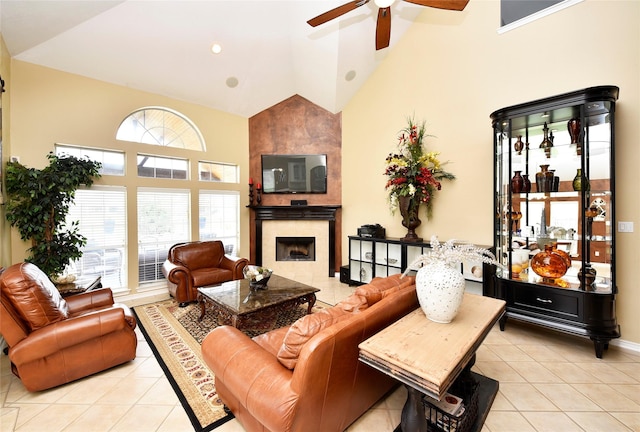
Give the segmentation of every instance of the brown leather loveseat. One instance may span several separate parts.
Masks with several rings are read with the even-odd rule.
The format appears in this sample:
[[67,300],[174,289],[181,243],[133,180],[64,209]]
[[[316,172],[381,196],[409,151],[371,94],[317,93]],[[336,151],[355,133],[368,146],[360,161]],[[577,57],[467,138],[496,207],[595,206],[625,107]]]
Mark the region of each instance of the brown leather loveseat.
[[229,326],[221,326],[211,331],[202,344],[203,358],[215,375],[215,386],[222,401],[233,413],[247,431],[269,431],[273,432],[306,431],[340,432],[344,430],[390,390],[397,383],[388,376],[358,361],[358,344],[414,309],[418,307],[414,278],[395,275],[387,278],[376,278],[370,284],[358,287],[355,293],[334,307],[305,316],[291,326],[278,329],[251,339],[239,330]]
[[8,353],[13,373],[20,378],[26,389],[30,391],[40,391],[79,379],[134,359],[136,355],[137,339],[135,332],[136,321],[127,305],[114,304],[111,290],[107,288],[76,295],[63,299],[49,278],[35,265],[28,263],[20,263],[8,267],[0,276],[0,332],[9,346]]
[[167,258],[162,267],[162,271],[168,282],[169,293],[183,306],[190,302],[197,301],[197,288],[210,285],[214,285],[229,281],[243,278],[243,269],[248,263],[247,259],[225,255],[224,246],[220,240],[214,241],[204,241],[181,243],[172,246],[169,250]]

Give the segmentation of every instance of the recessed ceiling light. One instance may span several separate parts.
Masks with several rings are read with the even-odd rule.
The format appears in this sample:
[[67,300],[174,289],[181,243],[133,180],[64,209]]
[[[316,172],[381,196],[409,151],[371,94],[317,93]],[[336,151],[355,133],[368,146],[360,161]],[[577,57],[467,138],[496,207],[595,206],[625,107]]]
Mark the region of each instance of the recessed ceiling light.
[[393,4],[395,0],[374,0],[374,3],[380,8],[384,8],[389,7]]
[[231,88],[235,88],[239,83],[239,80],[235,77],[228,77],[226,81],[226,85]]
[[352,81],[356,76],[356,72],[353,70],[349,70],[345,75],[345,80],[348,81]]
[[211,51],[215,54],[219,54],[222,50],[222,46],[218,43],[213,43],[211,47]]

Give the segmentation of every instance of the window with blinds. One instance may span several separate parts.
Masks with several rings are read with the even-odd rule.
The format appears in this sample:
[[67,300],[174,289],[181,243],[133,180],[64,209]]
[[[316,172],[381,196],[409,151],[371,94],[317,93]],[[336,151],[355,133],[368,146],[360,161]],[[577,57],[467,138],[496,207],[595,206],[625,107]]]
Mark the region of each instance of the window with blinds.
[[237,165],[212,162],[199,161],[198,165],[199,181],[232,183],[239,183],[239,171]]
[[236,255],[239,242],[240,229],[239,224],[239,201],[240,199],[238,191],[219,191],[201,190],[199,193],[199,234],[200,240],[210,240],[212,239],[221,240],[225,246],[225,253],[233,255]]
[[164,278],[161,268],[167,256],[168,250],[174,243],[190,241],[190,195],[189,190],[144,188],[139,188],[137,195],[138,223],[138,246],[139,280],[141,284],[157,281]]
[[188,172],[189,164],[187,160],[179,158],[173,158],[139,154],[137,157],[137,166],[138,176],[142,177],[176,179],[188,179]]
[[67,221],[68,225],[75,221],[79,222],[79,231],[87,240],[86,245],[82,248],[83,256],[70,264],[71,270],[79,277],[101,277],[103,286],[110,287],[115,293],[126,285],[126,238],[126,189],[122,187],[114,187],[94,186],[90,189],[80,189],[76,191],[74,202],[70,206]]
[[55,147],[57,156],[68,155],[80,158],[87,158],[93,161],[100,162],[102,165],[99,172],[103,175],[125,176],[125,156],[123,152],[90,148],[66,145],[62,144],[56,144]]

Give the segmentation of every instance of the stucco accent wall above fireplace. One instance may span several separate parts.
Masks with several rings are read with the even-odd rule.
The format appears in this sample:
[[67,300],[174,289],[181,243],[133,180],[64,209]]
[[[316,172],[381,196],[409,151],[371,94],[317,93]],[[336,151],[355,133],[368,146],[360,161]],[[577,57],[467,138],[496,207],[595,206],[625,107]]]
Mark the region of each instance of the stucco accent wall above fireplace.
[[[249,119],[249,176],[256,183],[264,183],[261,177],[261,154],[327,154],[327,194],[272,194],[262,195],[261,206],[290,206],[292,200],[306,200],[309,206],[340,206],[342,194],[342,175],[341,171],[342,159],[342,113],[333,114],[298,95],[295,95],[257,114]],[[335,228],[334,250],[332,254],[334,258],[333,268],[337,269],[341,266],[342,233],[341,214],[338,210],[334,224]],[[257,242],[255,212],[251,211],[250,220],[250,261],[257,264],[256,247]]]

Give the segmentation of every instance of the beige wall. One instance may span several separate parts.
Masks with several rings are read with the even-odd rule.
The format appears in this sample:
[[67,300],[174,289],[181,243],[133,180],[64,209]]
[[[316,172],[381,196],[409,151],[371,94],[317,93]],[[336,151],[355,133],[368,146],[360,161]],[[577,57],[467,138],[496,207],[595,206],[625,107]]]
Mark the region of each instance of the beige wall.
[[[0,74],[7,87],[4,94],[0,95],[0,102],[2,109],[2,129],[0,138],[2,147],[0,167],[4,167],[6,161],[10,150],[10,135],[9,131],[10,107],[10,90],[7,84],[11,81],[10,66],[11,59],[2,36],[0,34]],[[3,205],[0,205],[0,245],[0,267],[6,267],[11,264],[10,247],[10,227],[5,218],[5,209]],[[0,191],[4,192],[4,172],[0,178]],[[0,203],[3,202],[4,197],[0,192]],[[0,168],[1,173],[4,168]]]
[[[343,235],[355,234],[358,226],[365,223],[382,223],[391,238],[405,234],[398,215],[389,215],[384,188],[384,158],[395,147],[397,131],[404,127],[406,117],[413,115],[428,122],[429,132],[438,138],[431,140],[431,148],[442,152],[441,158],[452,162],[447,168],[459,177],[452,183],[445,183],[435,203],[433,218],[424,222],[417,232],[427,239],[434,233],[444,240],[451,238],[464,239],[480,244],[492,244],[492,130],[489,116],[495,109],[596,85],[618,85],[620,89],[616,120],[617,220],[635,222],[635,232],[617,235],[618,317],[624,340],[640,344],[640,291],[637,281],[638,245],[640,241],[640,191],[637,174],[640,163],[637,129],[640,109],[640,1],[586,1],[535,22],[501,35],[496,32],[499,24],[499,1],[473,0],[462,13],[426,9],[343,112]],[[343,256],[347,256],[348,241],[343,243]]]
[[[137,242],[136,187],[170,187],[190,190],[192,198],[191,217],[192,237],[197,239],[198,203],[196,198],[199,189],[216,189],[239,190],[241,201],[241,242],[238,252],[241,256],[249,253],[248,214],[244,207],[248,204],[248,186],[243,182],[239,185],[205,183],[197,181],[197,160],[204,160],[239,164],[242,179],[248,178],[248,124],[247,119],[201,106],[187,103],[166,97],[134,90],[18,61],[12,60],[11,98],[12,104],[10,126],[12,139],[11,156],[18,156],[23,164],[30,167],[41,168],[47,163],[46,156],[59,143],[123,150],[127,156],[127,171],[136,173],[136,152],[191,158],[191,180],[141,179],[134,175],[126,177],[105,176],[95,183],[127,186],[129,263],[128,278],[132,292],[137,291]],[[131,111],[146,106],[164,106],[184,114],[199,127],[207,146],[206,152],[199,152],[116,141],[114,136],[120,123]],[[24,260],[27,245],[19,239],[17,230],[12,231],[11,263]]]

